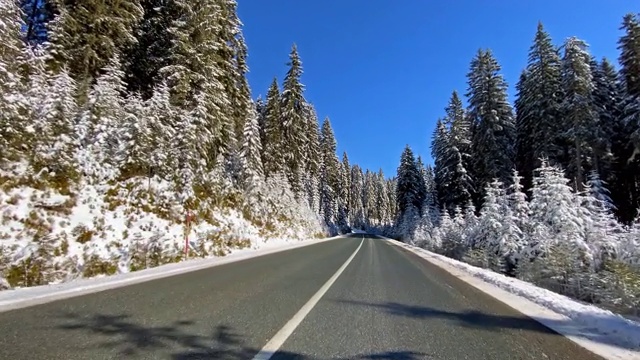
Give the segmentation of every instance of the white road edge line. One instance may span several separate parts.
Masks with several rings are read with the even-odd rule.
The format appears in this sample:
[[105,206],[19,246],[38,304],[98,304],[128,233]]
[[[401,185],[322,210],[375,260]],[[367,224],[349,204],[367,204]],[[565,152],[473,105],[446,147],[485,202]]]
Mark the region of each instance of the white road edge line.
[[588,332],[584,332],[578,337],[575,330],[585,326],[564,315],[557,313],[550,309],[484,280],[462,269],[449,264],[437,258],[417,251],[422,249],[393,239],[386,238],[388,245],[406,249],[428,262],[444,270],[453,276],[488,295],[549,328],[589,351],[608,360],[638,360],[638,352],[607,344],[596,339],[599,334],[594,334],[596,340],[590,338]]
[[253,357],[253,360],[268,360],[275,354],[288,338],[324,295],[350,263],[359,251],[364,241],[364,235],[358,247],[354,252],[338,270],[308,301],[272,338],[260,351],[258,354]]

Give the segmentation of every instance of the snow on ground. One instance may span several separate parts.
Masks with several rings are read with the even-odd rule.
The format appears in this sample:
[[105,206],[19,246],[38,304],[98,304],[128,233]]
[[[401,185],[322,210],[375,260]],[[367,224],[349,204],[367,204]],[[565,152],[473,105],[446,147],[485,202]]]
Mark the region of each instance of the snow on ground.
[[[114,184],[92,184],[84,181],[70,193],[53,191],[48,185],[33,179],[38,176],[29,175],[24,164],[16,163],[9,167],[0,168],[0,178],[4,180],[0,186],[0,290],[2,295],[6,291],[14,292],[24,287],[58,284],[89,278],[101,278],[182,260],[185,248],[185,211],[170,183],[156,177],[152,179],[132,179]],[[193,225],[188,233],[190,257],[219,257],[243,250],[262,249],[294,243],[316,237],[321,233],[319,225],[311,226],[315,219],[305,219],[305,214],[273,221],[266,225],[250,220],[243,211],[230,208],[215,208],[203,203],[199,209],[205,210]],[[14,290],[7,290],[7,280],[13,280]]]
[[0,312],[12,310],[81,295],[134,284],[176,275],[230,263],[266,255],[341,238],[341,236],[336,236],[331,238],[302,241],[295,241],[288,239],[281,239],[264,243],[257,249],[237,249],[227,256],[208,258],[197,258],[177,263],[168,264],[138,271],[108,276],[83,279],[64,283],[30,287],[0,292]]
[[487,269],[478,268],[462,262],[410,245],[395,240],[387,239],[393,244],[409,250],[466,282],[570,339],[591,351],[607,359],[625,360],[640,359],[640,324],[619,315],[592,305],[581,303],[569,298],[520,280],[502,275]]

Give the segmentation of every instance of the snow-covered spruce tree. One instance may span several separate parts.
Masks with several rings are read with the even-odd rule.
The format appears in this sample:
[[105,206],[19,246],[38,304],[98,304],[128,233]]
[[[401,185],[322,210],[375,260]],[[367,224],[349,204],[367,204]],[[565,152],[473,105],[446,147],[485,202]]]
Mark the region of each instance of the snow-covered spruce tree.
[[468,249],[464,235],[463,229],[459,228],[458,223],[454,221],[451,217],[448,210],[442,209],[441,213],[441,217],[439,221],[440,225],[436,229],[432,237],[434,244],[433,246],[437,249],[444,255],[453,259],[462,260]]
[[444,165],[445,154],[448,147],[448,139],[449,135],[447,127],[442,119],[437,119],[431,141],[431,153],[434,163],[434,180],[436,193],[438,197],[437,201],[439,205],[446,208],[446,204],[443,198],[444,194],[448,194],[448,182],[446,181],[449,176]]
[[600,179],[597,172],[592,171],[589,176],[586,186],[586,190],[582,197],[582,203],[580,209],[583,218],[585,241],[590,247],[593,254],[592,270],[599,270],[606,261],[617,258],[618,248],[623,231],[622,226],[618,222],[613,215],[614,206],[605,183]]
[[79,110],[75,99],[76,87],[75,82],[64,68],[60,73],[53,77],[50,85],[45,87],[49,94],[40,100],[39,123],[43,125],[38,128],[38,139],[31,164],[36,173],[45,167],[56,185],[62,185],[78,177],[78,171],[73,154],[77,147],[78,143],[74,129],[74,123]]
[[309,206],[317,215],[319,212],[319,190],[321,165],[320,146],[320,131],[317,114],[314,108],[311,104],[305,104],[305,117],[307,128],[307,142],[306,146],[307,156],[307,161],[305,165],[304,179],[306,195]]
[[419,211],[421,215],[422,211],[422,207],[424,206],[424,202],[427,196],[427,191],[425,179],[424,175],[426,170],[425,166],[420,155],[416,159],[416,167],[418,174],[416,189],[417,193],[417,197],[421,200]]
[[258,116],[256,112],[252,107],[250,111],[251,115],[244,127],[244,136],[240,154],[241,158],[245,184],[250,188],[255,187],[258,183],[262,181],[264,176],[261,155],[262,147],[260,141],[260,130],[258,122]]
[[249,71],[247,61],[247,47],[241,29],[242,23],[239,18],[237,12],[237,0],[217,0],[220,4],[222,11],[220,18],[222,22],[220,37],[222,46],[218,50],[220,57],[220,65],[226,75],[224,83],[226,91],[229,95],[231,113],[229,115],[233,120],[235,137],[235,141],[240,144],[243,138],[244,126],[248,118],[252,117],[251,110],[254,106],[251,97],[251,92],[246,75]]
[[[599,131],[598,150],[603,159],[602,163],[598,166],[600,179],[612,184],[617,184],[611,190],[611,195],[615,202],[623,207],[627,208],[628,184],[632,181],[633,173],[626,171],[627,163],[619,160],[630,158],[634,147],[629,142],[629,133],[625,130],[626,126],[622,120],[622,99],[623,91],[619,79],[619,75],[615,67],[604,57],[601,62],[592,62],[593,81],[595,86],[593,94],[593,100],[594,110],[597,114]],[[627,222],[632,219],[620,217]],[[622,210],[619,215],[623,215]]]
[[134,28],[144,15],[140,0],[97,1],[59,0],[56,4],[59,11],[59,17],[52,29],[51,38],[53,44],[53,54],[58,67],[67,66],[72,77],[78,82],[80,91],[87,91],[92,82],[100,75],[101,70],[108,66],[112,58],[120,55],[124,48],[135,42]]
[[623,171],[621,182],[617,186],[621,187],[621,194],[629,200],[621,204],[619,213],[628,221],[635,218],[636,211],[640,206],[640,192],[635,184],[637,184],[640,171],[640,137],[640,78],[637,74],[640,70],[640,16],[633,14],[628,14],[624,16],[621,28],[624,32],[618,42],[620,71],[623,86],[626,91],[622,100],[621,108],[622,112],[621,117],[625,127],[622,134],[630,134],[632,147],[624,149],[625,140],[623,136],[622,144],[618,148],[619,152],[618,157],[620,162],[626,165]]
[[[529,244],[524,252],[528,259],[535,258],[537,273],[531,280],[539,283],[543,280],[545,286],[560,286],[567,291],[579,290],[573,288],[571,282],[575,274],[587,271],[593,260],[593,254],[589,245],[585,242],[584,229],[584,222],[580,212],[580,200],[568,184],[569,181],[558,167],[550,166],[543,160],[542,165],[536,172],[530,205],[531,214],[530,219],[533,227],[533,231],[529,238]],[[520,271],[532,268],[529,263]]]
[[304,170],[304,165],[307,161],[304,146],[306,142],[306,130],[304,114],[304,105],[305,101],[303,93],[304,87],[300,80],[302,73],[302,63],[298,53],[295,43],[289,55],[288,70],[283,82],[281,98],[281,109],[283,137],[283,153],[285,160],[288,178],[295,195],[299,197],[303,189],[302,178],[302,174]]
[[[521,230],[522,247],[529,243],[529,237],[531,233],[531,226],[529,218],[530,214],[529,202],[527,200],[527,196],[524,192],[524,187],[522,184],[523,177],[519,175],[518,171],[514,169],[511,184],[507,187],[506,192],[508,207],[517,228]],[[519,261],[524,250],[525,249],[521,248],[518,255],[518,263]]]
[[21,36],[20,32],[23,25],[21,18],[21,13],[19,8],[14,0],[0,0],[0,112],[3,116],[0,116],[0,161],[9,155],[9,146],[16,141],[19,141],[19,137],[22,132],[23,125],[20,116],[20,111],[21,105],[18,97],[16,97],[20,91],[20,79],[18,75],[18,68],[16,62],[21,53]]
[[469,172],[471,157],[471,132],[469,120],[464,111],[462,103],[455,90],[446,109],[446,116],[443,120],[442,124],[438,126],[432,152],[438,157],[436,164],[440,191],[439,202],[451,212],[455,207],[464,205],[472,198],[473,190],[473,181]]
[[264,127],[263,131],[264,135],[262,142],[263,149],[262,153],[265,175],[269,177],[276,174],[283,173],[284,169],[284,143],[282,122],[280,106],[280,95],[277,80],[274,78],[267,93],[266,103],[264,111]]
[[112,180],[118,175],[116,171],[118,164],[116,158],[120,144],[118,136],[121,132],[123,123],[127,117],[126,106],[126,100],[121,96],[125,91],[125,84],[123,80],[123,75],[118,57],[114,57],[104,69],[104,74],[99,77],[89,91],[86,104],[82,110],[75,130],[79,137],[80,145],[76,155],[81,170],[95,180]]
[[152,176],[158,175],[162,178],[168,178],[178,166],[176,159],[172,157],[172,143],[176,138],[176,134],[181,134],[189,129],[181,128],[179,122],[175,123],[181,118],[180,110],[173,107],[170,103],[170,89],[163,83],[159,83],[154,90],[152,97],[145,101],[145,117],[146,127],[144,131],[148,143],[142,142],[143,150],[144,158],[140,161],[148,166],[146,173]]
[[351,191],[352,187],[351,170],[351,166],[346,151],[343,153],[341,165],[341,197],[343,205],[346,211],[346,220],[349,225],[352,225],[351,217],[352,205],[351,201],[352,201]]
[[388,201],[389,197],[387,191],[384,174],[382,169],[380,169],[376,177],[376,191],[376,199],[375,203],[379,213],[379,226],[383,227],[391,222],[390,211]]
[[[515,126],[513,112],[507,98],[507,84],[499,73],[501,68],[489,50],[480,50],[471,63],[471,69],[468,75],[468,93],[469,113],[473,135],[472,147],[473,169],[472,173],[475,181],[474,188],[481,190],[495,178],[505,183],[509,181],[514,165],[513,161],[515,153]],[[482,190],[477,192],[476,203],[480,204],[484,195]]]
[[364,225],[364,206],[363,202],[364,184],[362,169],[357,165],[353,165],[351,169],[351,174],[350,205],[350,223],[354,228],[363,229]]
[[153,137],[163,135],[150,132],[150,122],[157,119],[149,115],[142,99],[136,95],[127,97],[126,106],[126,117],[119,128],[118,138],[121,143],[116,156],[120,171],[120,179],[128,179],[137,176],[151,176],[150,161],[151,151],[158,151],[158,149],[153,149],[150,145],[153,141]]
[[363,189],[363,195],[362,193],[365,218],[365,222],[368,228],[375,224],[378,217],[378,212],[375,206],[376,196],[375,192],[376,188],[373,173],[368,169],[364,172],[363,182],[364,180]]
[[561,61],[558,49],[552,43],[551,37],[539,22],[533,43],[529,51],[527,67],[521,76],[517,87],[518,91],[515,103],[517,114],[517,168],[523,177],[524,190],[528,191],[532,185],[533,170],[539,165],[538,159],[545,156],[553,164],[559,163],[562,147],[559,138],[562,134],[558,127],[561,122],[562,118],[559,112],[562,99],[561,74]]
[[425,193],[420,189],[424,189],[424,180],[419,171],[411,148],[407,145],[403,151],[397,173],[396,200],[398,211],[398,217],[403,220],[404,227],[398,230],[402,231],[407,230],[411,227],[406,222],[411,220],[414,216],[405,216],[408,211],[415,212],[419,218],[425,198],[424,197]]
[[200,0],[181,0],[176,2],[180,16],[174,20],[169,30],[173,37],[170,64],[160,70],[161,77],[166,80],[171,92],[171,103],[189,115],[197,136],[198,158],[204,162],[207,170],[212,170],[220,156],[225,153],[234,135],[233,120],[228,116],[230,103],[229,96],[225,89],[224,82],[229,74],[225,74],[219,62],[218,50],[221,40],[218,35],[220,31],[222,10],[215,2]]
[[123,63],[125,70],[125,79],[129,92],[140,93],[145,100],[151,97],[155,89],[161,85],[162,79],[159,73],[161,69],[169,65],[172,58],[172,46],[174,39],[173,34],[169,30],[179,15],[179,8],[176,1],[156,0],[140,0],[144,15],[134,29],[134,34],[136,41],[126,48],[123,54]]
[[599,160],[595,155],[594,147],[596,144],[598,131],[597,114],[594,110],[592,94],[595,89],[590,66],[590,56],[587,50],[587,44],[583,41],[571,36],[564,44],[564,56],[562,60],[562,83],[564,96],[561,106],[561,112],[565,119],[562,130],[566,131],[565,135],[572,145],[568,155],[569,161],[567,171],[569,176],[573,181],[574,190],[581,191],[585,180],[585,170],[597,169]]
[[336,224],[338,207],[338,192],[340,172],[340,164],[336,154],[336,143],[329,119],[326,117],[322,125],[320,143],[321,165],[320,190],[320,207],[324,221],[329,226]]
[[485,192],[486,194],[480,214],[475,240],[472,244],[474,248],[482,250],[474,253],[476,259],[470,259],[469,261],[491,269],[495,271],[507,272],[514,268],[520,254],[522,247],[522,230],[517,226],[515,217],[507,203],[508,198],[501,182],[495,180],[487,186]]
[[[430,222],[435,225],[438,221],[439,215],[438,205],[439,207],[437,189],[435,179],[435,173],[433,168],[429,165],[427,165],[424,172],[423,177],[425,182],[426,194],[425,200],[423,206],[423,216],[427,215],[430,219]],[[392,211],[390,204],[390,219],[394,219],[391,215]]]
[[594,57],[591,57],[590,63],[593,85],[593,92],[591,98],[592,104],[592,108],[596,117],[597,131],[594,136],[595,140],[592,146],[594,150],[594,158],[597,159],[597,169],[599,177],[606,181],[613,177],[614,172],[613,169],[614,162],[613,143],[617,133],[621,130],[620,106],[621,102],[618,74],[612,64],[604,57],[601,62],[596,61]]

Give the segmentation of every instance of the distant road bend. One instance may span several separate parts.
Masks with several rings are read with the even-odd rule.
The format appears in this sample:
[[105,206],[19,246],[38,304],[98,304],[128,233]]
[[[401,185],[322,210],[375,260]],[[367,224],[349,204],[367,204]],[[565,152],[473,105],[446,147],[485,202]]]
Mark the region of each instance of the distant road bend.
[[44,359],[48,360],[95,359],[452,359],[488,360],[501,359],[556,359],[603,360],[597,356],[411,253],[374,236],[356,234],[343,238],[175,276],[21,309],[0,313],[0,359]]

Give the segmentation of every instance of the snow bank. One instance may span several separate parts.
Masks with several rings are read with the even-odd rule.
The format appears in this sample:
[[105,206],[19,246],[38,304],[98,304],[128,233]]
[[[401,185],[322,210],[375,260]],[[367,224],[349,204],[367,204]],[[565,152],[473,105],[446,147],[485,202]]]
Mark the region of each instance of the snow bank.
[[597,354],[607,359],[640,359],[640,323],[632,321],[609,311],[601,309],[595,306],[581,303],[569,298],[520,280],[502,275],[489,270],[480,268],[413,246],[391,239],[387,239],[392,244],[409,250],[473,286],[499,300]]

